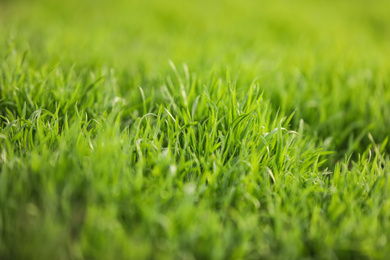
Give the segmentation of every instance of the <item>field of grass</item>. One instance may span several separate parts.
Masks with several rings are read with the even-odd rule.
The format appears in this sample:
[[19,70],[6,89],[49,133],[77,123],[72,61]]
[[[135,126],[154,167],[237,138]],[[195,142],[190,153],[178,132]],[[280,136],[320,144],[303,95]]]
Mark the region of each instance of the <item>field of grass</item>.
[[390,255],[390,146],[388,142],[390,128],[390,2],[377,0],[261,1],[249,0],[183,1],[33,0],[0,0],[0,259],[384,259]]

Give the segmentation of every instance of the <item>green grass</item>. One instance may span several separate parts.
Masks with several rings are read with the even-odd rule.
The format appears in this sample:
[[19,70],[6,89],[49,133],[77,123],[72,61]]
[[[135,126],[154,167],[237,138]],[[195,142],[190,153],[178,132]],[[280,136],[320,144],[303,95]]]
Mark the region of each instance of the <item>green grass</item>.
[[232,1],[105,1],[2,0],[0,7],[0,259],[382,259],[390,255],[390,199],[388,178],[390,171],[390,146],[388,142],[390,126],[390,30],[389,1],[276,1],[269,3],[246,0],[239,3]]

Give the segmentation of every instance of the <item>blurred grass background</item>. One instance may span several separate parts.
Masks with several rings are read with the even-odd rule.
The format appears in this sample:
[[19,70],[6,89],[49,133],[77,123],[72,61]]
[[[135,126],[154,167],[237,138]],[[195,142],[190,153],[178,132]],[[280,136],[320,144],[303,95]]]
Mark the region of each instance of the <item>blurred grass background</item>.
[[190,69],[202,77],[209,74],[224,75],[226,67],[231,71],[236,82],[244,88],[256,77],[275,108],[281,108],[281,113],[290,113],[297,110],[293,122],[296,128],[301,118],[311,126],[313,136],[319,135],[325,141],[326,148],[337,151],[337,156],[356,151],[361,152],[369,142],[363,133],[371,132],[379,140],[384,140],[390,125],[390,100],[389,87],[390,63],[388,57],[390,53],[390,18],[387,14],[390,7],[389,1],[275,1],[271,2],[251,1],[131,1],[28,1],[1,1],[2,50],[4,54],[10,41],[20,52],[27,50],[29,61],[37,66],[68,66],[75,65],[80,68],[96,68],[103,66],[115,68],[124,90],[140,86],[144,87],[146,92],[159,86],[170,70],[168,59],[178,64],[186,63]]

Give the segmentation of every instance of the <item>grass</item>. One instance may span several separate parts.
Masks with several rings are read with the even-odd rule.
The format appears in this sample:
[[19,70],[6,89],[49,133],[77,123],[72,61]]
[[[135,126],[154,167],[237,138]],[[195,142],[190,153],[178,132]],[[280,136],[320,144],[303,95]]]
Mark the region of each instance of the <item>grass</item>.
[[361,1],[277,1],[270,3],[246,0],[239,4],[232,1],[151,1],[140,3],[136,1],[48,1],[0,1],[0,184],[0,259],[312,259],[381,259],[390,254],[390,201],[388,177],[390,172],[388,134],[390,127],[390,63],[388,59],[390,34],[389,3],[384,1],[368,3]]

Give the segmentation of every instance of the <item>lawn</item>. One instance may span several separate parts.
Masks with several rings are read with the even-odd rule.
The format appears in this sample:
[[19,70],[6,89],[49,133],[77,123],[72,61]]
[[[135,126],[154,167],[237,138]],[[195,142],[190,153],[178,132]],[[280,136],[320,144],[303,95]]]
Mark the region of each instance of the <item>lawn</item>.
[[241,0],[194,1],[172,0],[163,1],[53,0],[0,0],[0,259],[309,259],[384,259],[390,255],[390,143],[390,1],[283,0],[269,1]]

